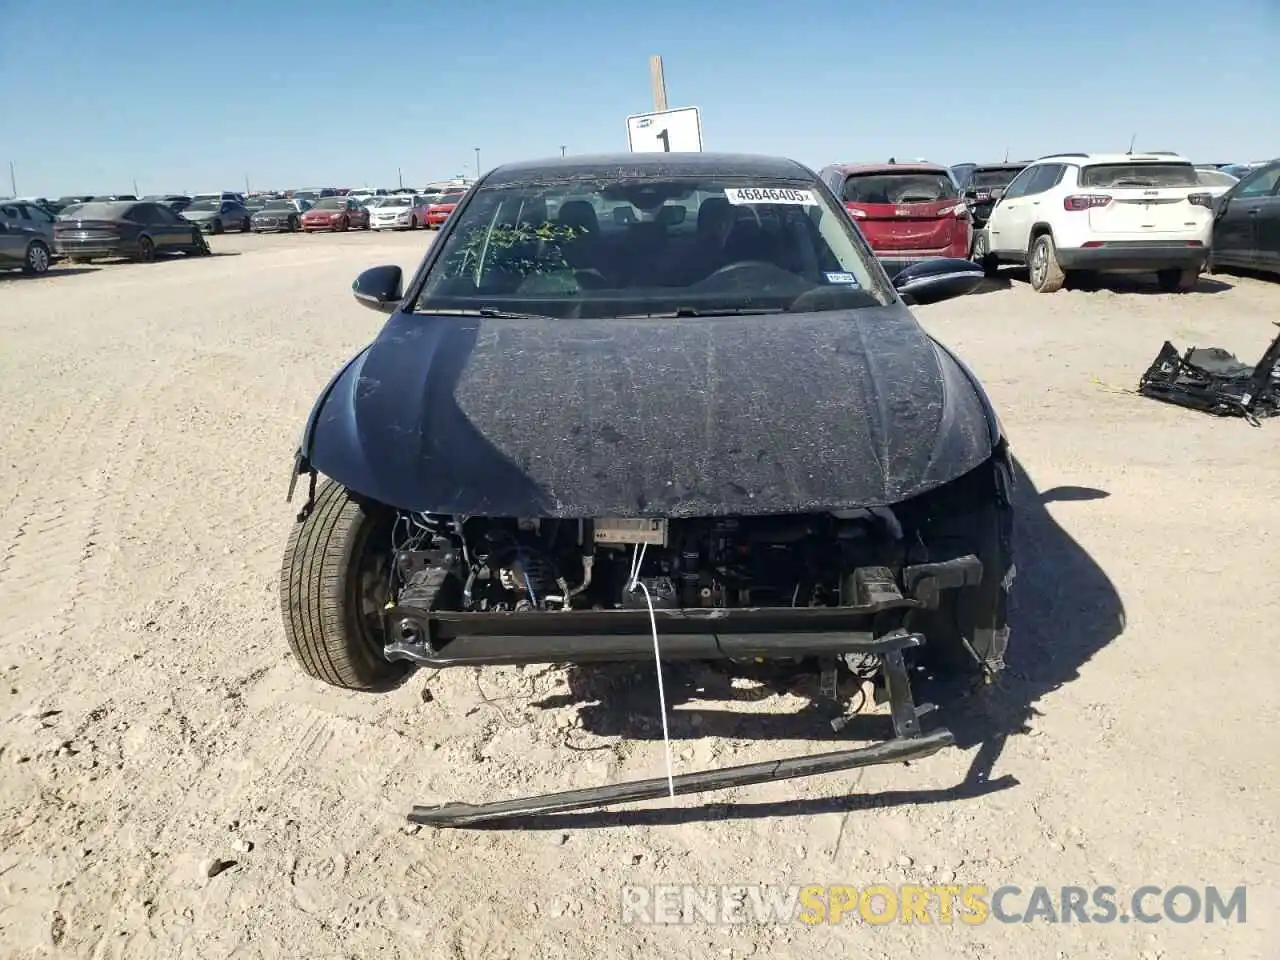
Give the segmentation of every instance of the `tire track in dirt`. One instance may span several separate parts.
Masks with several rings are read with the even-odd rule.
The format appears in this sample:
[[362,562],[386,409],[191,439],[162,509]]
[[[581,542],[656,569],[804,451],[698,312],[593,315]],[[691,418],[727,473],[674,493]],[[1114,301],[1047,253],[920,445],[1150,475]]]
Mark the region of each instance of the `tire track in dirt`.
[[0,608],[7,612],[0,629],[0,644],[15,642],[35,630],[63,635],[68,617],[83,590],[82,570],[96,546],[92,542],[108,481],[102,462],[122,416],[124,392],[116,389],[101,397],[80,399],[78,409],[32,463],[29,473],[32,479],[16,490],[0,521],[0,541],[6,545],[0,564]]

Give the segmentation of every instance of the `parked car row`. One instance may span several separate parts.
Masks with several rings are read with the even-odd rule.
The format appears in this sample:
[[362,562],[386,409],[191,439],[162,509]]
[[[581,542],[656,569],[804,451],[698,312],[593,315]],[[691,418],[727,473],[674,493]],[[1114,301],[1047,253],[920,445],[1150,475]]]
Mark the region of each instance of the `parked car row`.
[[[993,274],[1005,263],[1028,267],[1033,289],[1045,293],[1061,288],[1072,273],[1151,272],[1168,292],[1193,289],[1202,270],[1229,266],[1280,272],[1280,161],[1246,165],[1240,180],[1227,171],[1232,165],[1196,164],[1174,153],[1056,154],[1034,160],[960,164],[950,168],[922,161],[830,164],[818,175],[839,199],[891,274],[922,260],[968,257]],[[87,200],[76,197],[56,215],[39,199],[0,203],[0,262],[42,274],[56,256],[133,256],[143,260],[170,247],[200,253],[194,233],[438,229],[446,222],[469,186],[447,185],[429,192],[389,191],[368,194],[335,188],[291,191],[292,197],[244,196],[233,192]]]

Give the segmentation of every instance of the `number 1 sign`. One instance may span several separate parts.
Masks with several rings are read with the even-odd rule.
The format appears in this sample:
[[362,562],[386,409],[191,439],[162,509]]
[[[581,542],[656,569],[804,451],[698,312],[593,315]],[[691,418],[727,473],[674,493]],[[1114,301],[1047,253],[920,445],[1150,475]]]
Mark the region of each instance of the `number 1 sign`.
[[702,152],[702,142],[699,111],[696,106],[627,117],[627,124],[629,148],[631,152]]

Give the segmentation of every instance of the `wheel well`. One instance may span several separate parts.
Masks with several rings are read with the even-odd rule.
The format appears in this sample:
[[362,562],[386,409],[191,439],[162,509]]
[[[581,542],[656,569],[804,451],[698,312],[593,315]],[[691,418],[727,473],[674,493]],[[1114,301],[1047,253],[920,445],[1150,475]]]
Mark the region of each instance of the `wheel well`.
[[1052,229],[1048,223],[1040,222],[1033,225],[1030,235],[1032,241],[1042,235],[1048,234],[1052,237]]

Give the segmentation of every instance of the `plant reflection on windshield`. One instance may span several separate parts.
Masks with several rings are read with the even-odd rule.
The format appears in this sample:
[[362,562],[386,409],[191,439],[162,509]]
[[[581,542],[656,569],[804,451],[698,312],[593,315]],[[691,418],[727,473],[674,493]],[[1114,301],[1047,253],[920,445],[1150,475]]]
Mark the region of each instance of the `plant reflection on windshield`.
[[484,311],[564,318],[609,318],[659,316],[715,316],[786,311],[846,310],[890,302],[872,257],[843,210],[811,183],[746,181],[726,178],[680,180],[576,181],[482,188],[462,207],[416,302],[416,312]]

